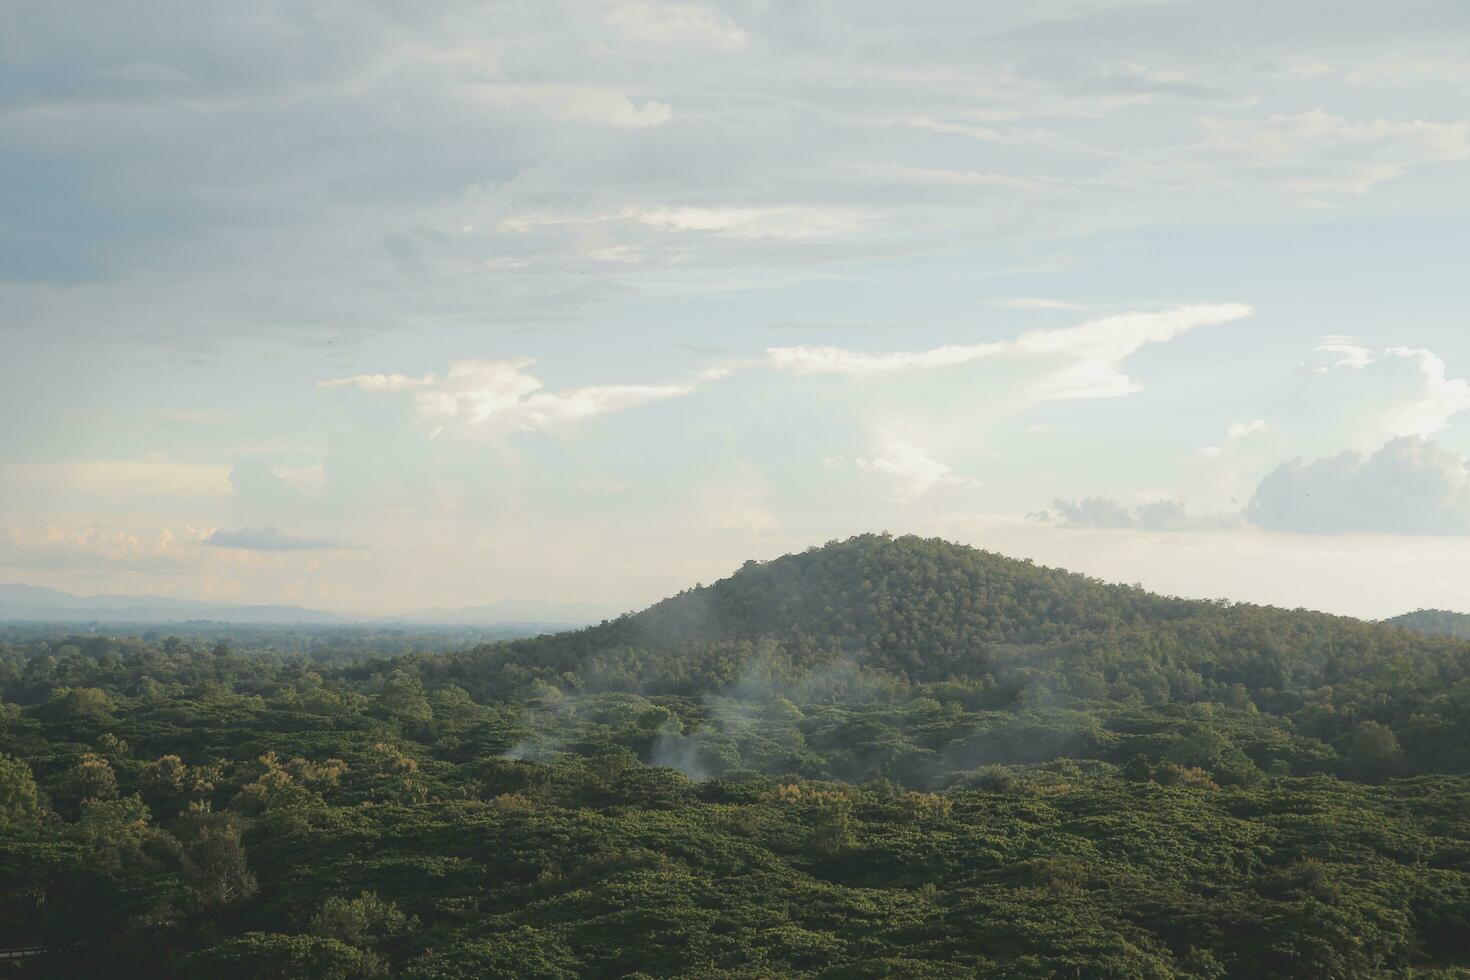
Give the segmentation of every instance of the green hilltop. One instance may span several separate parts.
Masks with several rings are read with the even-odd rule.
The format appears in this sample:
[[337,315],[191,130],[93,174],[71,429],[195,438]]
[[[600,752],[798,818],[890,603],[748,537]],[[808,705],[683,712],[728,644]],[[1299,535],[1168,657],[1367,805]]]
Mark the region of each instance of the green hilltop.
[[1470,687],[1455,687],[1470,674],[1470,645],[1453,638],[1427,637],[1382,624],[1300,610],[1167,597],[934,539],[864,535],[763,563],[749,562],[725,580],[692,589],[638,612],[584,630],[511,642],[439,658],[419,658],[414,667],[484,697],[534,680],[567,693],[617,691],[696,697],[762,697],[786,687],[800,691],[842,672],[844,688],[914,692],[931,685],[975,708],[1006,712],[1044,707],[1102,713],[1212,703],[1281,720],[1283,730],[1342,746],[1368,721],[1396,731],[1407,770],[1463,770],[1470,762],[1470,732],[1459,706]]

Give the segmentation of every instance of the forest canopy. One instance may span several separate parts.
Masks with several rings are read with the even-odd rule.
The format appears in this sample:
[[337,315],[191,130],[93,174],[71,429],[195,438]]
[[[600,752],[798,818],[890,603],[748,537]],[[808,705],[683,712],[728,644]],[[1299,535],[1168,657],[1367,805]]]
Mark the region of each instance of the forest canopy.
[[866,535],[740,569],[728,578],[586,630],[437,651],[414,640],[266,648],[257,637],[15,635],[0,648],[0,947],[44,946],[31,974],[242,977],[917,976],[1470,976],[1470,643],[1451,637],[1297,610],[1163,597],[931,539]]

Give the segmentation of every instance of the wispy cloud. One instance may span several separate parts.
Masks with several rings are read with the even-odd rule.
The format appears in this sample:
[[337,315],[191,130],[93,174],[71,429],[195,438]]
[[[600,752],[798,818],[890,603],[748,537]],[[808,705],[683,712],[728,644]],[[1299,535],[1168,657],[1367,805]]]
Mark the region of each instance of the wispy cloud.
[[809,345],[766,348],[767,360],[773,369],[799,374],[837,374],[853,376],[875,375],[916,370],[926,370],[963,364],[994,355],[1006,349],[1006,345],[995,343],[980,343],[968,345],[949,345],[913,352],[868,353],[835,346]]
[[[542,381],[527,371],[537,362],[529,357],[501,360],[467,360],[454,362],[442,378],[430,374],[417,379],[400,374],[363,374],[320,382],[319,387],[329,388],[349,386],[369,391],[391,393],[412,392],[418,419],[428,427],[431,439],[448,430],[493,432],[545,429],[688,394],[696,388],[694,383],[653,385],[621,384],[592,385],[546,392]],[[703,372],[700,380],[716,380],[735,370],[735,366]]]
[[414,377],[398,373],[359,374],[347,377],[325,380],[318,383],[319,388],[355,387],[363,390],[372,391],[392,392],[421,389],[432,385],[435,379],[432,374],[419,377]]
[[185,570],[197,554],[205,532],[191,528],[176,529],[163,528],[147,533],[108,528],[96,523],[80,527],[52,525],[38,531],[13,527],[0,527],[0,567],[27,569],[111,570],[120,569],[173,573]]
[[1265,432],[1268,428],[1268,424],[1265,419],[1257,418],[1247,421],[1242,421],[1231,423],[1226,430],[1226,439],[1223,445],[1214,445],[1203,447],[1196,451],[1196,455],[1207,458],[1219,457],[1223,452],[1251,435]]
[[1089,304],[1063,300],[1035,297],[1015,297],[998,301],[998,305],[1006,308],[1015,309],[1081,312],[1090,309]]
[[[1133,312],[1092,319],[1070,328],[1027,331],[1008,341],[945,345],[917,351],[870,352],[822,344],[766,347],[764,365],[787,374],[869,377],[948,368],[1002,355],[1036,360],[1044,366],[1028,395],[1038,400],[1120,397],[1142,389],[1122,372],[1121,362],[1145,344],[1165,342],[1198,327],[1232,321],[1250,315],[1251,308],[1242,304],[1187,305],[1155,312]],[[549,391],[530,370],[537,362],[531,358],[454,361],[445,374],[362,373],[318,382],[322,389],[350,387],[373,393],[412,394],[418,417],[433,437],[449,430],[497,432],[546,429],[689,394],[702,384],[720,380],[761,362],[734,359],[703,369],[691,381],[660,384],[603,384]],[[872,468],[908,467],[914,474],[924,472],[913,452],[904,450],[896,455],[871,457]]]
[[1305,195],[1362,195],[1381,183],[1396,179],[1414,166],[1470,159],[1470,120],[1444,122],[1415,119],[1382,119],[1356,121],[1319,109],[1299,113],[1273,115],[1263,119],[1207,119],[1205,148],[1250,159],[1257,170],[1287,189]]
[[1132,312],[1089,320],[1071,328],[1029,331],[1009,341],[943,346],[920,351],[876,353],[831,346],[767,347],[767,360],[774,369],[799,374],[830,374],[865,376],[951,367],[999,355],[1009,355],[1061,361],[1038,382],[1033,393],[1041,399],[1071,399],[1125,396],[1141,388],[1120,371],[1121,362],[1145,344],[1166,342],[1192,329],[1242,319],[1252,312],[1248,305],[1235,303],[1186,305],[1156,312]]
[[[501,220],[498,225],[500,231],[518,233],[551,228],[588,228],[619,225],[666,233],[704,234],[718,238],[757,240],[795,240],[829,238],[850,232],[872,218],[872,214],[863,208],[772,204],[757,206],[738,206],[734,205],[631,207],[593,214],[527,212],[515,214]],[[621,245],[601,246],[598,250],[614,261],[627,260],[634,246],[625,242]]]
[[328,550],[355,547],[333,539],[302,537],[285,534],[271,527],[246,527],[234,530],[218,529],[203,540],[203,544],[213,547],[254,551],[295,551]]
[[1115,530],[1130,529],[1154,532],[1175,532],[1239,527],[1242,518],[1236,514],[1193,514],[1180,502],[1167,498],[1129,505],[1110,497],[1091,497],[1078,500],[1056,499],[1052,504],[1056,514],[1046,511],[1031,515],[1033,519],[1054,523],[1061,528],[1079,530]]
[[486,83],[477,87],[476,92],[483,100],[507,107],[529,106],[560,121],[611,127],[629,127],[638,128],[662,125],[674,117],[671,105],[654,100],[637,101],[617,89],[602,86],[561,84],[528,85],[522,84]]
[[736,50],[746,47],[750,40],[750,34],[722,12],[694,3],[670,3],[647,0],[614,0],[595,4],[596,13],[608,27],[632,44],[723,51]]
[[1366,348],[1346,338],[1333,337],[1318,346],[1315,351],[1333,356],[1332,364],[1313,369],[1319,376],[1345,372],[1396,394],[1394,404],[1381,408],[1375,429],[1384,436],[1430,436],[1442,430],[1453,417],[1470,408],[1470,379],[1448,377],[1447,366],[1441,357],[1427,349],[1398,346],[1379,351]]
[[664,231],[689,232],[707,232],[739,238],[797,239],[827,237],[849,231],[859,226],[868,217],[867,213],[859,209],[810,206],[774,206],[770,207],[687,207],[641,210],[634,213],[638,221]]
[[1046,399],[1116,397],[1134,393],[1142,388],[1122,373],[1120,366],[1123,360],[1147,344],[1166,342],[1197,328],[1240,320],[1252,314],[1251,307],[1238,303],[1185,305],[1157,312],[1130,312],[1091,320],[1072,328],[1032,331],[1020,336],[1011,346],[1017,353],[1036,356],[1055,356],[1070,362],[1043,379],[1036,392]]
[[950,466],[934,458],[924,449],[910,442],[898,439],[886,439],[872,456],[856,458],[857,467],[883,475],[892,481],[899,500],[909,500],[919,497],[940,486],[975,486],[976,480],[955,475]]

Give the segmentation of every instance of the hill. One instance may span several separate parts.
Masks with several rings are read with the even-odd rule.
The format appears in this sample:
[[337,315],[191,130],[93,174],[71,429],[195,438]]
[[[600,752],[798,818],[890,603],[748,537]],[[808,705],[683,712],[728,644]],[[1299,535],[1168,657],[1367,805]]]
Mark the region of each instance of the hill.
[[49,946],[46,975],[240,979],[265,976],[548,977],[1432,977],[1470,976],[1470,644],[1304,611],[1168,598],[935,540],[868,535],[743,568],[646,609],[584,630],[447,652],[314,658],[249,644],[274,633],[242,630],[229,644],[178,636],[50,636],[0,643],[0,946]]
[[1456,612],[1430,609],[1406,613],[1383,621],[1385,624],[1395,626],[1426,635],[1452,637],[1470,641],[1470,615]]
[[907,683],[989,679],[1001,707],[1027,690],[1054,700],[1239,701],[1243,692],[1282,709],[1301,705],[1302,691],[1392,677],[1399,687],[1459,676],[1470,666],[1470,646],[1448,639],[1427,639],[1393,627],[1309,611],[1168,597],[935,539],[865,535],[766,562],[748,562],[728,578],[681,593],[644,610],[581,631],[552,635],[480,651],[488,667],[508,665],[545,675],[572,673],[593,686],[702,694],[721,691],[755,660],[789,675],[845,664]]

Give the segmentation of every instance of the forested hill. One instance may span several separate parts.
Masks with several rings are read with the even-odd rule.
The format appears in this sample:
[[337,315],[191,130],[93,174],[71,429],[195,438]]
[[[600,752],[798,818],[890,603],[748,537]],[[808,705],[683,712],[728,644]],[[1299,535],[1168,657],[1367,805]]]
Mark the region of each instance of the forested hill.
[[273,632],[243,631],[229,638],[69,635],[0,638],[0,947],[45,947],[30,976],[415,978],[744,977],[1195,977],[1470,977],[1470,643],[1318,613],[1162,597],[933,540],[865,536],[758,565],[612,622],[572,633],[437,652],[374,633],[344,648],[283,648]]
[[1164,620],[1190,614],[1192,604],[940,540],[869,534],[763,563],[749,560],[737,573],[708,587],[698,587],[603,627],[597,641],[663,646],[708,640],[798,639],[804,636],[837,639],[850,654],[873,650],[918,652],[965,644],[1054,642],[1083,631],[1119,624]]
[[587,629],[484,649],[452,666],[461,677],[511,683],[530,674],[552,682],[563,674],[572,685],[687,694],[709,693],[735,682],[753,660],[787,678],[824,665],[849,664],[905,682],[984,679],[993,687],[996,706],[1006,706],[1024,690],[1051,700],[1228,701],[1261,697],[1278,710],[1300,707],[1305,690],[1393,677],[1397,691],[1463,676],[1470,667],[1470,645],[1449,639],[1427,638],[1392,627],[1314,612],[1166,597],[934,539],[864,535],[763,563],[749,562],[729,578],[679,594],[642,611]]
[[1421,609],[1384,620],[1386,624],[1427,635],[1452,637],[1470,640],[1470,615],[1450,611],[1427,609]]

